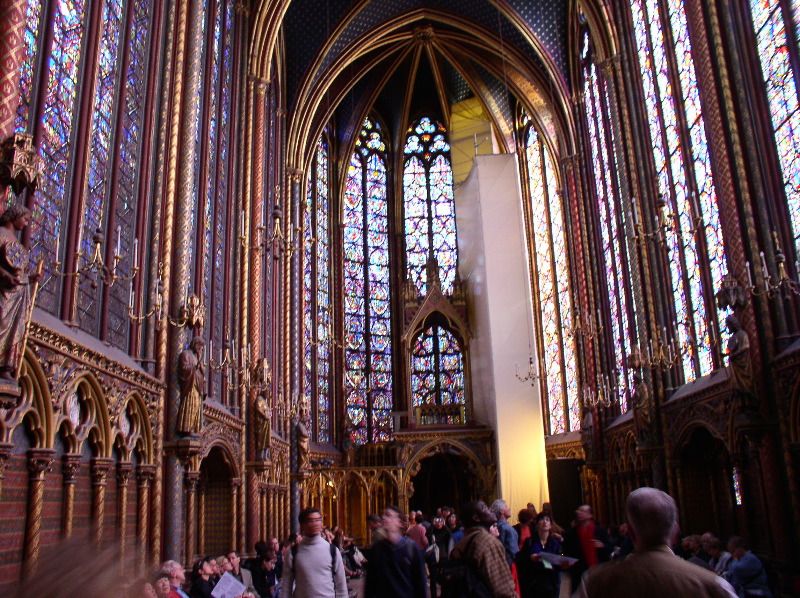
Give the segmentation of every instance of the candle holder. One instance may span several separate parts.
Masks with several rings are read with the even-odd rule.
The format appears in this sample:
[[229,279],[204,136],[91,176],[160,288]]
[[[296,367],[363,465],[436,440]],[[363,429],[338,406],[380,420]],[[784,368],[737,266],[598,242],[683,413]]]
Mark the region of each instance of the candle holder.
[[202,328],[205,320],[205,307],[202,302],[201,298],[194,294],[186,294],[182,304],[179,308],[178,317],[174,319],[167,315],[167,320],[170,325],[179,328],[187,327],[198,328]]
[[583,406],[588,409],[603,407],[609,408],[613,402],[613,387],[609,384],[609,380],[607,376],[598,376],[595,383],[596,389],[586,384],[583,389]]
[[131,321],[139,323],[154,317],[156,325],[156,330],[160,329],[164,318],[164,290],[161,273],[163,270],[163,265],[159,263],[159,275],[155,284],[156,295],[155,300],[150,310],[145,313],[135,313],[135,304],[134,281],[132,278],[129,294],[128,316]]
[[566,335],[574,338],[579,336],[589,340],[596,338],[603,330],[601,314],[598,308],[598,317],[596,323],[591,313],[587,317],[582,310],[573,313],[573,325],[565,327],[565,331]]
[[520,382],[527,383],[534,387],[536,386],[541,378],[535,367],[533,356],[529,356],[529,366],[527,371],[524,376],[520,374],[519,365],[516,363],[516,377]]
[[121,227],[117,227],[117,241],[111,264],[106,264],[103,257],[103,248],[105,237],[101,229],[96,229],[92,237],[92,248],[89,255],[84,254],[79,238],[78,243],[78,248],[74,254],[76,267],[74,271],[69,272],[61,270],[62,264],[59,260],[59,237],[56,236],[55,261],[51,270],[52,274],[63,278],[68,277],[92,276],[91,287],[96,289],[101,282],[110,289],[116,282],[123,281],[128,282],[133,280],[139,271],[138,262],[138,238],[134,239],[133,263],[130,274],[126,275],[118,274],[118,266],[123,258],[121,251]]
[[749,261],[745,264],[748,279],[746,290],[754,296],[767,296],[771,298],[781,291],[787,296],[791,294],[800,295],[800,262],[795,261],[794,267],[797,280],[790,277],[787,270],[786,263],[787,259],[781,248],[776,230],[771,232],[778,273],[774,277],[769,271],[764,252],[759,251],[763,284],[754,281],[754,267],[751,271],[751,265]]

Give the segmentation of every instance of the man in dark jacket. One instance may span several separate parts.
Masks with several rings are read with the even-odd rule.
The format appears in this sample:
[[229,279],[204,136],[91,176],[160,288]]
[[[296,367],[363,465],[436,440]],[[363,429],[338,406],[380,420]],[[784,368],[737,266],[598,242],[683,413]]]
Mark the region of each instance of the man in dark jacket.
[[413,541],[403,536],[401,532],[401,512],[395,507],[390,506],[385,509],[382,518],[383,527],[386,537],[373,545],[368,561],[365,594],[367,598],[405,598],[411,596],[422,598],[428,597],[428,588],[424,557],[422,552]]

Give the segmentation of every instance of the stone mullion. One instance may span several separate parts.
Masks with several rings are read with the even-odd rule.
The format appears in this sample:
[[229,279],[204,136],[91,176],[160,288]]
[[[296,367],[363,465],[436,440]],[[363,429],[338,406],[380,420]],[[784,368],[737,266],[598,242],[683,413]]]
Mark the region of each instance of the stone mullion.
[[105,510],[105,496],[108,474],[113,464],[111,459],[98,457],[91,460],[91,468],[92,490],[92,509],[93,519],[91,527],[92,532],[91,536],[93,544],[99,547],[103,539]]
[[27,578],[35,572],[38,562],[40,547],[40,538],[45,474],[49,471],[52,464],[55,452],[51,449],[30,449],[28,453],[28,468],[30,473],[23,560],[23,577]]
[[66,540],[72,536],[74,515],[74,506],[76,482],[75,478],[80,467],[81,458],[81,454],[68,454],[63,456],[62,474],[63,486],[62,519],[62,535]]
[[14,134],[16,114],[19,101],[19,91],[18,84],[20,68],[25,58],[24,38],[27,0],[5,0],[0,7],[0,142]]
[[150,496],[150,492],[151,484],[154,478],[156,468],[152,465],[139,465],[136,472],[137,482],[137,490],[138,494],[137,499],[138,512],[137,521],[137,563],[140,567],[144,567],[147,561],[147,541],[149,524]]

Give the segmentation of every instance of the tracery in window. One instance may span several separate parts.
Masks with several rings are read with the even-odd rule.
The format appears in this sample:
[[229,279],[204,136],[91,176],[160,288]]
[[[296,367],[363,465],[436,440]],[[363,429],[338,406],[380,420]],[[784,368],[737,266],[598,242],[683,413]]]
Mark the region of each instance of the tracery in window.
[[532,218],[530,233],[533,241],[534,281],[538,303],[536,319],[539,361],[539,370],[542,374],[542,389],[546,399],[548,433],[553,434],[579,429],[581,416],[578,394],[578,377],[574,340],[565,333],[571,327],[572,315],[569,270],[567,259],[566,226],[557,184],[556,170],[551,154],[527,115],[523,115],[521,132],[524,143],[524,160]]
[[[410,366],[412,407],[418,407],[432,405],[465,405],[465,395],[464,362],[461,344],[454,334],[444,326],[435,324],[427,327],[419,333],[412,343]],[[460,423],[460,416],[450,415],[446,423]]]
[[414,283],[421,295],[427,294],[426,263],[433,257],[438,263],[442,292],[448,294],[452,291],[457,269],[457,251],[455,209],[453,190],[453,177],[450,159],[450,146],[447,140],[447,132],[443,125],[425,116],[409,127],[404,148],[404,171],[403,175],[406,267],[408,279]]
[[314,437],[318,442],[330,442],[330,389],[333,325],[331,313],[329,220],[330,216],[329,195],[329,150],[327,140],[323,135],[316,145],[315,155],[306,190],[306,199],[303,214],[303,289],[304,395],[312,409]]
[[[676,340],[682,355],[682,368],[685,382],[710,372],[716,364],[712,349],[727,312],[716,308],[713,295],[726,272],[725,255],[716,196],[688,30],[682,0],[648,0],[632,0],[631,8],[651,143],[657,175],[658,192],[667,203],[666,211],[673,214],[666,235],[668,259],[675,313]],[[676,68],[672,69],[667,56],[674,51]]]
[[585,30],[581,55],[585,109],[591,155],[589,163],[593,176],[595,196],[597,202],[603,258],[605,286],[603,292],[610,316],[610,331],[614,353],[614,387],[622,414],[627,410],[627,399],[632,388],[632,371],[628,371],[627,356],[631,354],[631,339],[634,332],[635,322],[630,310],[634,303],[630,282],[628,241],[624,231],[620,192],[620,169],[614,149],[614,131],[610,117],[610,106],[606,79],[598,71],[593,58],[589,33]]
[[377,121],[367,118],[363,123],[348,169],[343,201],[344,349],[344,389],[350,438],[355,445],[389,440],[392,430],[392,362],[389,248],[389,213],[387,195],[386,147],[381,127]]
[[[750,10],[757,51],[763,77],[783,183],[793,233],[796,255],[800,255],[800,107],[798,103],[798,81],[800,77],[792,68],[791,53],[787,36],[787,27],[791,32],[792,22],[787,20],[780,0],[750,0]],[[800,20],[800,5],[794,4],[795,18]],[[800,25],[795,35],[800,36]]]

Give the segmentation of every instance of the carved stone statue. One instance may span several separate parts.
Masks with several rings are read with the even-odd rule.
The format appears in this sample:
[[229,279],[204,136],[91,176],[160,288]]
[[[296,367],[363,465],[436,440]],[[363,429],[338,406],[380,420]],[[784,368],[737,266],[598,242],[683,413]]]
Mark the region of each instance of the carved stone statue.
[[727,354],[729,359],[728,368],[733,388],[737,391],[751,397],[754,393],[752,366],[750,358],[750,351],[749,338],[746,332],[741,326],[736,315],[729,315],[726,319],[726,325],[731,335],[727,342]]
[[24,354],[25,332],[30,315],[32,298],[31,285],[37,282],[42,274],[30,271],[30,253],[18,239],[18,233],[29,225],[30,211],[23,206],[14,204],[0,216],[0,379],[11,381],[15,380]]
[[255,443],[257,458],[267,458],[270,446],[271,426],[271,411],[267,399],[263,394],[259,394],[256,398],[254,404]]
[[653,439],[653,432],[652,428],[653,416],[653,411],[652,396],[648,385],[639,373],[634,373],[633,380],[633,386],[632,403],[635,429],[637,438],[637,442],[640,448],[648,446]]
[[310,442],[308,429],[306,424],[309,417],[309,408],[305,397],[300,399],[298,407],[298,417],[296,425],[296,436],[298,456],[298,473],[306,472],[310,471]]
[[205,396],[206,373],[203,357],[205,343],[201,336],[194,336],[191,341],[189,347],[179,354],[178,365],[178,378],[181,404],[178,411],[177,418],[176,432],[181,435],[193,435],[200,432],[203,401]]

